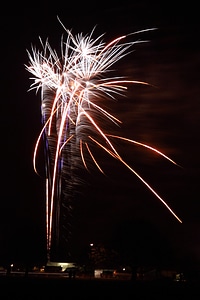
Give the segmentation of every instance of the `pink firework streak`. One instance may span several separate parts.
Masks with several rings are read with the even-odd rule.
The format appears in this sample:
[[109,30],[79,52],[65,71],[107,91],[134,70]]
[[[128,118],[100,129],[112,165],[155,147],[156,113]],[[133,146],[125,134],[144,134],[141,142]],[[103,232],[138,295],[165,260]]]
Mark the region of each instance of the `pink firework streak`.
[[[88,169],[88,159],[86,159],[86,152],[100,172],[104,173],[92,150],[91,145],[98,147],[120,162],[142,181],[142,182],[165,206],[176,219],[182,223],[180,219],[168,205],[144,179],[129,165],[124,161],[112,143],[111,138],[123,140],[146,148],[160,155],[174,164],[177,165],[174,161],[158,150],[150,146],[127,138],[109,134],[102,129],[94,116],[98,114],[117,125],[122,122],[99,105],[101,98],[115,99],[117,95],[121,95],[129,84],[137,84],[148,85],[148,83],[134,80],[126,80],[122,77],[107,77],[107,73],[111,74],[110,69],[114,64],[128,54],[128,50],[134,45],[145,41],[124,42],[128,36],[155,29],[149,29],[118,37],[107,44],[102,39],[103,35],[93,39],[92,34],[84,36],[80,34],[74,36],[71,31],[65,29],[67,36],[66,40],[61,39],[61,50],[59,55],[51,47],[47,39],[44,45],[41,40],[42,52],[33,48],[31,54],[28,50],[29,64],[25,67],[33,76],[34,81],[30,88],[31,89],[41,90],[42,100],[46,91],[50,93],[51,101],[42,101],[41,110],[45,121],[36,143],[33,160],[34,168],[37,173],[36,158],[39,144],[43,134],[55,140],[56,135],[56,140],[54,152],[52,173],[46,178],[47,184],[46,198],[47,204],[47,244],[49,250],[51,246],[52,224],[52,219],[55,199],[55,193],[57,182],[58,169],[60,168],[60,161],[66,147],[75,140],[76,145],[79,145],[81,161],[86,169]],[[95,135],[87,134],[88,125]],[[69,127],[73,125],[74,129],[73,133],[70,133]],[[80,125],[81,131],[85,133],[80,135]]]

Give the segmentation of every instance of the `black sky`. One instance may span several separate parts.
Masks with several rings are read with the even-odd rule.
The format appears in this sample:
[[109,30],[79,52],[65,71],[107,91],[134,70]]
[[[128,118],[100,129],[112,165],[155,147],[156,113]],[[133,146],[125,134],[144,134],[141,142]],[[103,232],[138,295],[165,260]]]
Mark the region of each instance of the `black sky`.
[[[0,242],[2,246],[0,250],[0,262],[7,258],[22,259],[27,251],[35,260],[44,258],[45,240],[45,215],[44,182],[33,171],[32,160],[34,145],[40,130],[40,95],[33,92],[27,92],[31,84],[30,77],[24,66],[28,61],[26,49],[30,49],[31,45],[39,45],[39,35],[45,40],[48,36],[50,43],[56,48],[60,46],[60,38],[64,31],[57,19],[57,15],[66,27],[75,34],[81,32],[88,34],[96,25],[95,35],[105,33],[105,40],[109,40],[120,35],[148,28],[157,27],[155,31],[140,36],[150,41],[138,46],[118,67],[121,73],[134,79],[150,82],[153,86],[131,86],[127,92],[127,96],[109,105],[113,113],[123,121],[122,126],[116,132],[120,135],[146,143],[161,150],[183,167],[176,167],[155,154],[135,146],[119,142],[118,146],[124,159],[131,164],[171,207],[182,220],[183,224],[179,223],[159,201],[132,173],[105,155],[102,162],[108,176],[104,178],[96,172],[87,175],[88,187],[83,188],[84,193],[76,199],[75,227],[74,231],[75,241],[79,250],[91,241],[115,243],[118,235],[118,243],[131,244],[141,236],[141,247],[146,246],[154,252],[167,245],[182,257],[192,258],[200,262],[200,206],[199,202],[200,148],[199,132],[200,106],[200,89],[199,70],[200,64],[199,21],[197,17],[197,4],[188,3],[175,6],[172,2],[136,1],[112,5],[107,3],[81,4],[58,1],[50,6],[45,0],[38,4],[8,8],[1,17],[1,81],[2,85],[1,94],[1,140],[1,167]],[[127,234],[122,236],[122,227]],[[149,242],[144,245],[144,240]]]

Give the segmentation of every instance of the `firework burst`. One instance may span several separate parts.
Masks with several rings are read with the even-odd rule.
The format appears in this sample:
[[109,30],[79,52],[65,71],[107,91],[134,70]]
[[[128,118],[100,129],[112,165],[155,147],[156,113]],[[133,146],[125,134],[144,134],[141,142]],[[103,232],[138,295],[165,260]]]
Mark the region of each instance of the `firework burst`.
[[[73,177],[74,156],[78,156],[77,149],[82,163],[86,169],[89,169],[88,156],[100,172],[104,173],[102,168],[93,151],[94,147],[98,147],[123,164],[144,183],[147,188],[160,200],[179,222],[182,222],[167,204],[145,180],[129,165],[124,161],[111,141],[112,138],[124,140],[127,142],[139,145],[157,153],[176,165],[174,161],[158,150],[148,145],[123,137],[112,135],[105,131],[100,124],[98,116],[100,116],[112,123],[118,125],[122,122],[102,107],[101,102],[102,99],[114,99],[125,92],[129,84],[136,84],[149,85],[145,82],[132,80],[127,80],[122,77],[111,76],[111,67],[129,53],[130,48],[138,43],[147,42],[142,40],[136,41],[126,42],[127,37],[132,35],[151,30],[149,29],[118,37],[107,44],[103,40],[103,35],[93,38],[93,31],[88,35],[79,34],[74,36],[71,31],[65,28],[67,35],[66,40],[62,35],[59,55],[54,49],[53,51],[47,39],[44,44],[40,39],[42,47],[42,52],[32,47],[31,52],[28,50],[29,64],[25,68],[34,76],[31,78],[33,82],[29,89],[41,90],[41,111],[43,127],[36,143],[33,160],[34,168],[37,173],[36,162],[36,157],[40,141],[43,137],[45,144],[46,191],[47,231],[47,247],[50,252],[52,241],[53,215],[56,208],[60,207],[63,190],[64,190],[64,197],[68,202],[64,204],[70,214],[70,208],[72,203],[69,201],[70,187],[70,181]],[[57,209],[57,222],[60,222],[60,210]],[[56,228],[60,227],[55,225]]]

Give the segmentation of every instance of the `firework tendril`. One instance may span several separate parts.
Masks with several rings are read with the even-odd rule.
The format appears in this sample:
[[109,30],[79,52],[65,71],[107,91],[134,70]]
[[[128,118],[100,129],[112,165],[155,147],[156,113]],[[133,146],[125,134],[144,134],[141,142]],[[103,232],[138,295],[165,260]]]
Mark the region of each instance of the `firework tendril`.
[[[135,175],[139,178],[146,187],[158,198],[178,221],[183,223],[174,212],[167,204],[145,180],[129,165],[124,161],[111,141],[113,138],[144,147],[162,156],[172,163],[176,165],[174,161],[158,150],[148,145],[123,137],[110,134],[101,127],[97,115],[117,125],[122,122],[99,105],[101,99],[115,99],[124,92],[129,84],[137,84],[148,85],[148,83],[134,80],[127,80],[122,77],[111,76],[107,77],[107,73],[111,74],[111,67],[129,53],[129,49],[138,43],[147,42],[142,40],[136,41],[126,42],[127,37],[151,30],[149,29],[118,37],[107,44],[103,40],[103,35],[93,39],[93,31],[88,35],[78,34],[74,36],[71,32],[62,25],[67,33],[67,39],[61,38],[60,54],[53,50],[47,39],[44,44],[40,38],[42,52],[32,46],[31,52],[27,51],[29,60],[29,64],[24,67],[33,75],[30,90],[34,89],[37,91],[41,88],[41,111],[43,127],[36,143],[33,158],[34,171],[37,173],[36,160],[39,144],[44,137],[46,162],[45,161],[46,175],[46,205],[47,247],[50,252],[52,241],[52,232],[54,209],[60,205],[60,199],[64,183],[69,192],[70,186],[70,181],[73,171],[73,153],[77,155],[77,148],[84,167],[89,170],[88,161],[88,156],[100,172],[104,172],[93,152],[94,146],[103,150],[115,159],[119,161]],[[68,201],[68,212],[70,209],[71,205]],[[65,195],[67,198],[67,191]],[[59,218],[60,211],[57,218]]]

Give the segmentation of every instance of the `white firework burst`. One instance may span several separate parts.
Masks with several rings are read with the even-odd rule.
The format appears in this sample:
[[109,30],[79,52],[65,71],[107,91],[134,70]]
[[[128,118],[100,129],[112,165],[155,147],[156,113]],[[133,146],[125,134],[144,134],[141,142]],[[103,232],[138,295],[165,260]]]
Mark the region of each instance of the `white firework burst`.
[[[32,52],[28,51],[29,65],[26,65],[26,69],[33,75],[30,89],[41,90],[42,105],[41,109],[44,123],[36,144],[33,161],[36,173],[36,156],[41,138],[44,133],[49,141],[50,149],[46,156],[50,155],[50,163],[53,166],[47,176],[47,232],[48,250],[51,246],[52,220],[56,191],[58,183],[57,178],[66,155],[68,155],[65,148],[71,143],[72,146],[71,151],[73,154],[73,147],[78,144],[83,165],[88,169],[87,161],[85,153],[86,152],[99,170],[104,173],[90,146],[92,144],[102,149],[114,158],[118,160],[142,181],[145,185],[167,208],[175,217],[179,222],[183,222],[178,217],[160,196],[156,192],[133,168],[124,161],[112,143],[110,138],[116,138],[145,147],[157,153],[176,165],[176,163],[164,154],[151,146],[127,138],[109,134],[102,129],[94,116],[98,113],[104,118],[109,120],[115,124],[119,124],[121,121],[107,111],[101,105],[101,98],[115,99],[119,95],[123,94],[129,84],[139,84],[148,85],[148,83],[134,80],[127,80],[120,76],[111,76],[111,67],[129,53],[134,44],[146,42],[141,40],[137,41],[126,42],[127,37],[136,34],[154,29],[148,29],[119,37],[106,44],[103,39],[103,35],[93,38],[93,31],[88,35],[78,34],[74,36],[71,31],[65,28],[67,35],[66,41],[62,35],[60,49],[60,54],[51,48],[47,39],[44,44],[40,39],[42,47],[42,51],[32,47]],[[79,134],[80,130],[80,125],[83,133],[85,129],[85,134]],[[88,133],[88,127],[91,127],[90,135]],[[91,132],[96,132],[93,136]]]

